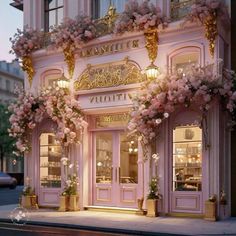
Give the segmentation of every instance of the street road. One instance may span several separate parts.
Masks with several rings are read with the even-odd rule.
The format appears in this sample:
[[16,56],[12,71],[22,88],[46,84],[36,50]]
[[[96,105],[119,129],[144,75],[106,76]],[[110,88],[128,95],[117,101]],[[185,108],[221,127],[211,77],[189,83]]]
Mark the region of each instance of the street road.
[[112,235],[116,236],[120,235],[121,236],[128,235],[126,234],[122,234],[103,232],[98,232],[80,229],[71,229],[52,227],[37,226],[27,225],[20,225],[22,226],[6,223],[0,223],[0,235],[9,236],[112,236]]
[[23,186],[18,186],[14,189],[4,188],[0,187],[0,207],[1,205],[18,204],[19,202],[19,198],[23,188]]

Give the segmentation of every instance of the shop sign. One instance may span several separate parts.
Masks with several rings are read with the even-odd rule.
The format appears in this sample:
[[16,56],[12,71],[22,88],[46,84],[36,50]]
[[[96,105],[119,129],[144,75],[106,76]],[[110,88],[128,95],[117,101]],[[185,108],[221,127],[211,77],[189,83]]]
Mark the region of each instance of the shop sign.
[[100,108],[107,107],[113,107],[115,108],[117,106],[128,106],[132,105],[132,102],[129,95],[132,93],[129,91],[123,91],[121,92],[111,92],[103,93],[91,94],[87,94],[79,95],[79,99],[82,109]]
[[137,39],[133,40],[131,40],[120,42],[111,43],[100,45],[102,46],[96,46],[88,48],[82,49],[79,53],[79,54],[81,58],[94,56],[98,56],[116,53],[117,52],[121,52],[132,49],[137,48],[139,48],[139,40]]

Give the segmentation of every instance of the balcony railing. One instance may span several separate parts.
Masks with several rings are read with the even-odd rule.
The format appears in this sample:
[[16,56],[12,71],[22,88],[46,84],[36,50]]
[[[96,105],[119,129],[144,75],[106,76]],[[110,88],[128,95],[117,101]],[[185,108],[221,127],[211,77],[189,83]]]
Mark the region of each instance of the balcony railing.
[[171,4],[170,15],[172,21],[176,21],[181,19],[187,15],[190,10],[191,7],[195,1],[193,0],[171,0]]

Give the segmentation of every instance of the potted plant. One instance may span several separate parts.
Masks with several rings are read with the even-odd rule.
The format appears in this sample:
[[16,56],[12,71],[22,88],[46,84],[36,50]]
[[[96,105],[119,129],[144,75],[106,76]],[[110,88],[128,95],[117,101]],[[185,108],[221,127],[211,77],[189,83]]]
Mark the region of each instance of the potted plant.
[[64,190],[60,196],[59,208],[58,211],[62,211],[62,212],[70,210],[69,209],[69,196],[67,190],[68,189],[64,189]]
[[75,211],[79,210],[78,204],[79,202],[79,198],[77,190],[77,186],[78,182],[77,172],[75,166],[72,164],[71,164],[69,159],[65,157],[64,156],[61,160],[61,161],[65,168],[65,173],[66,179],[65,184],[65,188],[61,196],[60,197],[60,206],[59,211],[65,211],[67,210],[71,211]]
[[158,216],[158,199],[160,199],[160,196],[158,192],[158,182],[156,178],[152,178],[151,182],[149,184],[149,194],[147,196],[147,216],[150,217],[154,217]]
[[72,211],[76,211],[80,209],[78,207],[79,197],[77,193],[77,178],[76,174],[72,175],[69,175],[69,177],[67,181],[68,183],[69,202],[69,210]]
[[36,197],[34,190],[29,186],[25,186],[22,192],[20,205],[23,207],[28,208],[33,208],[38,209],[37,199],[37,195]]
[[205,216],[204,218],[205,220],[216,221],[216,195],[211,196],[206,202],[205,200]]

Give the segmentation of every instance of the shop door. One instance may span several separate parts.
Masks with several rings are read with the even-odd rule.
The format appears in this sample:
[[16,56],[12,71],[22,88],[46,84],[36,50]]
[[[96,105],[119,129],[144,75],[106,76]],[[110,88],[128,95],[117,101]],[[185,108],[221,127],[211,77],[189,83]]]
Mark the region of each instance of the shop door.
[[172,170],[172,184],[171,182],[172,189],[170,198],[171,202],[171,212],[192,213],[202,213],[203,211],[202,188],[203,178],[204,174],[202,166],[202,129],[197,126],[189,125],[187,126],[180,126],[176,127],[173,131],[173,141]]
[[138,144],[137,139],[127,137],[127,133],[115,130],[117,131],[101,131],[93,133],[93,171],[94,175],[93,180],[93,204],[99,206],[124,207],[133,208],[137,208],[138,171]]

